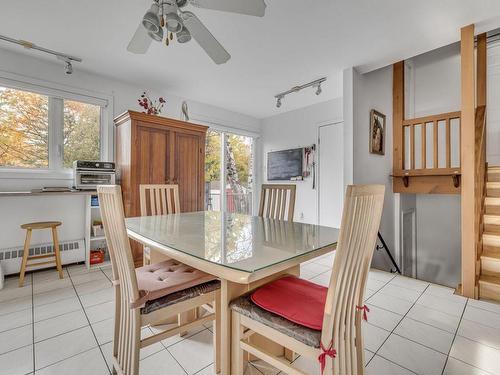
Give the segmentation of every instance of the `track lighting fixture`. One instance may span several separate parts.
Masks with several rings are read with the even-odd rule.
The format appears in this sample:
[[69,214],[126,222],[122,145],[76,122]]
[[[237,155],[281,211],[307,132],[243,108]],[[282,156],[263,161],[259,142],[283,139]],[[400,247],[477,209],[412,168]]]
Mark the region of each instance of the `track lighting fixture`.
[[322,92],[321,84],[327,80],[327,79],[328,78],[324,77],[317,80],[301,85],[292,87],[290,90],[275,95],[276,100],[277,98],[276,107],[280,108],[282,104],[282,99],[287,95],[291,93],[298,92],[308,87],[315,87],[316,89],[315,94],[319,96]]
[[27,49],[35,50],[56,56],[56,58],[65,62],[65,73],[69,75],[73,73],[73,69],[72,62],[82,62],[82,59],[74,56],[69,55],[52,50],[42,47],[38,46],[31,42],[23,40],[19,40],[2,35],[0,35],[0,39],[7,42],[20,45]]

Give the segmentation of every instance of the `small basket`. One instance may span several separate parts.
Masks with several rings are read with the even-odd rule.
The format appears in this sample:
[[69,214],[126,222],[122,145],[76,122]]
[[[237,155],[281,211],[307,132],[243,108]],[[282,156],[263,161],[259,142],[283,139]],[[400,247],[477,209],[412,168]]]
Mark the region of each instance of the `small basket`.
[[97,250],[91,250],[90,253],[90,258],[89,260],[91,265],[94,265],[103,263],[105,258],[105,252],[103,249],[99,249]]

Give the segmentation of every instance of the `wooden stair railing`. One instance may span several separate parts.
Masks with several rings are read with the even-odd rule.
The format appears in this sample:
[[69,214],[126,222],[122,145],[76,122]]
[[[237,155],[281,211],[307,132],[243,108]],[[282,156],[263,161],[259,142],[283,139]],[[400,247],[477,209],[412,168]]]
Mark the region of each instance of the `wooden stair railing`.
[[477,107],[475,113],[475,169],[476,175],[475,194],[475,215],[474,215],[476,231],[476,258],[478,263],[476,267],[476,276],[480,276],[480,257],[482,253],[482,239],[484,228],[485,201],[487,190],[487,173],[486,150],[486,107],[484,106]]

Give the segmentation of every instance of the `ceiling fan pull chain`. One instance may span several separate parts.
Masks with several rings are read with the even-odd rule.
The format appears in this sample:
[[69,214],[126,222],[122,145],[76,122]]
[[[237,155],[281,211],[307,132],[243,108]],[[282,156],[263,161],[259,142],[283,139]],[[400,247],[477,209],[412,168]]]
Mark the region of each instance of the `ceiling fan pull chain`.
[[168,35],[165,41],[166,46],[168,47],[169,45],[169,40]]
[[170,40],[173,40],[173,34],[174,33],[170,32]]

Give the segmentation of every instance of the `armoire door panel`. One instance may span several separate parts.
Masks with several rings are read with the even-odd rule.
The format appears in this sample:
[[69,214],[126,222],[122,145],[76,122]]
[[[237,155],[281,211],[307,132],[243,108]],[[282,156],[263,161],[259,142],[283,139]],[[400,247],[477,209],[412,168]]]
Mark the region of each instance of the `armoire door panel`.
[[201,209],[200,204],[202,197],[202,191],[200,187],[203,175],[199,172],[205,170],[200,163],[200,136],[180,133],[175,133],[175,164],[174,183],[178,183],[179,187],[180,201],[181,211],[188,212],[197,211]]
[[139,126],[138,129],[138,137],[139,141],[138,148],[138,155],[139,159],[138,164],[138,184],[164,184],[169,178],[169,166],[168,162],[169,152],[169,131]]

